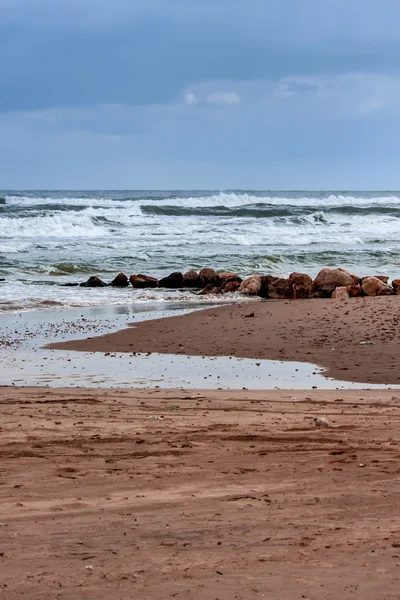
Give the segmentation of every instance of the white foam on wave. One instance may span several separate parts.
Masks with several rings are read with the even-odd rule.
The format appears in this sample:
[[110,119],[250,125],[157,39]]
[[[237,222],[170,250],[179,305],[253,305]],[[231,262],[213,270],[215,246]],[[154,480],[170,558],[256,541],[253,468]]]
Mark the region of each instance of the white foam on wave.
[[23,237],[62,238],[93,237],[101,237],[111,233],[104,227],[94,223],[90,216],[81,213],[71,212],[64,212],[62,213],[46,214],[42,216],[37,216],[17,218],[9,217],[0,217],[0,238],[10,239]]
[[32,247],[31,243],[20,243],[14,242],[8,242],[10,243],[5,242],[0,243],[0,253],[6,254],[10,254],[26,252]]
[[126,305],[131,303],[150,304],[163,304],[171,302],[209,304],[221,304],[239,302],[243,300],[240,296],[229,294],[222,296],[199,296],[189,290],[171,290],[167,289],[147,290],[135,290],[131,287],[122,289],[110,288],[85,288],[77,287],[47,286],[36,284],[31,281],[27,286],[25,282],[11,280],[1,287],[0,312],[37,310],[52,306],[75,307]]
[[72,197],[68,196],[62,197],[42,196],[34,197],[28,196],[6,195],[5,200],[7,205],[16,206],[38,206],[55,205],[77,207],[114,208],[130,208],[134,210],[142,205],[186,207],[213,207],[222,206],[228,208],[242,207],[260,204],[266,204],[274,206],[313,207],[336,207],[353,206],[368,207],[390,205],[400,205],[400,195],[375,196],[371,195],[333,194],[328,195],[315,193],[315,196],[307,195],[302,196],[294,195],[276,195],[261,192],[256,194],[222,191],[216,194],[197,196],[175,196],[157,199],[153,197],[149,198],[145,196],[129,199],[118,199],[98,197]]
[[146,205],[163,205],[181,207],[212,207],[223,206],[227,208],[231,208],[248,206],[260,204],[266,204],[275,206],[312,207],[329,207],[360,206],[367,207],[369,206],[400,205],[400,196],[391,195],[389,196],[360,196],[333,194],[326,196],[322,195],[297,197],[285,196],[275,196],[267,194],[254,195],[245,193],[221,192],[210,196],[194,196],[157,200],[141,200],[140,203]]
[[110,198],[105,198],[95,197],[91,198],[81,197],[71,197],[67,196],[63,197],[54,197],[50,196],[36,197],[26,196],[6,195],[4,198],[8,206],[16,206],[27,207],[53,205],[83,207],[83,206],[90,207],[123,207],[127,205],[125,201],[114,200]]
[[[55,211],[17,218],[13,215],[0,217],[0,238],[4,247],[3,252],[21,252],[25,250],[16,240],[23,238],[41,238],[49,248],[52,240],[62,239],[81,240],[106,238],[110,241],[125,244],[132,250],[140,253],[147,252],[150,248],[189,246],[204,244],[248,246],[293,245],[304,245],[318,243],[332,243],[336,244],[361,243],[371,240],[393,241],[398,237],[398,219],[390,215],[372,213],[353,215],[338,213],[326,213],[322,210],[303,216],[297,215],[264,219],[237,218],[233,221],[213,216],[199,218],[195,216],[176,217],[172,216],[154,217],[137,213],[132,208],[110,209],[90,207],[81,211]],[[6,239],[15,239],[14,243],[5,242]]]

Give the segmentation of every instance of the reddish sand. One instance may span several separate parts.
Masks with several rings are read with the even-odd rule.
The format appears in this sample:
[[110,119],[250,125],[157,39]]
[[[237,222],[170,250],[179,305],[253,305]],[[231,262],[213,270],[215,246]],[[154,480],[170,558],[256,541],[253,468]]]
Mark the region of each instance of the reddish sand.
[[[372,298],[356,298],[346,301],[337,301],[327,299],[255,302],[220,307],[169,318],[143,322],[116,333],[90,339],[54,344],[49,347],[67,350],[110,352],[150,352],[208,356],[229,355],[240,357],[303,361],[317,364],[327,369],[329,375],[337,379],[365,383],[400,384],[400,296]],[[373,343],[360,346],[361,342]]]
[[[0,449],[0,597],[5,599],[118,600],[126,599],[243,600],[263,598],[285,600],[398,599],[400,586],[400,526],[398,515],[400,484],[400,396],[389,392],[318,392],[294,393],[280,392],[235,392],[29,389],[1,388],[0,393],[1,426]],[[331,427],[320,430],[313,426],[313,416],[327,416]]]

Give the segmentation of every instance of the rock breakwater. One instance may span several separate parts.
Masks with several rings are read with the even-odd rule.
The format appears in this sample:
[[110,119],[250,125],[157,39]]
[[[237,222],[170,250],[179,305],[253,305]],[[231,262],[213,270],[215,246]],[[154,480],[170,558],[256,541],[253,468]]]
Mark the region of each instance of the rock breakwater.
[[234,272],[218,272],[210,268],[204,268],[199,272],[192,270],[185,273],[174,272],[160,279],[148,275],[140,274],[128,276],[120,272],[110,283],[106,283],[96,276],[92,276],[86,281],[76,285],[83,287],[126,287],[130,285],[134,288],[143,288],[191,289],[193,293],[198,295],[239,294],[246,296],[256,296],[267,299],[294,299],[323,298],[344,299],[362,296],[400,295],[400,279],[395,279],[389,284],[389,277],[380,275],[373,275],[361,278],[341,268],[323,268],[313,280],[308,274],[297,272],[291,273],[288,278],[282,278],[270,275],[254,274],[244,279]]

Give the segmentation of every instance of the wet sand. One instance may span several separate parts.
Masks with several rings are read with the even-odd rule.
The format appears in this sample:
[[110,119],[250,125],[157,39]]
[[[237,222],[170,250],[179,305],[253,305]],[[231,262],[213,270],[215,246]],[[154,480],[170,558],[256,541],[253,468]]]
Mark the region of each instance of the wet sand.
[[[0,487],[0,589],[7,600],[58,598],[62,600],[120,600],[128,598],[194,600],[277,598],[281,600],[398,599],[400,568],[400,531],[398,512],[400,457],[400,394],[389,391],[329,391],[291,392],[40,389],[1,388]],[[332,427],[317,430],[313,425],[314,416],[326,416]]]
[[139,323],[118,332],[92,338],[53,344],[49,348],[92,352],[111,352],[177,354],[192,356],[225,356],[306,362],[324,367],[328,376],[339,380],[388,385],[400,383],[400,296],[372,298],[356,298],[346,301],[338,301],[325,299],[255,302],[212,308],[183,315]]

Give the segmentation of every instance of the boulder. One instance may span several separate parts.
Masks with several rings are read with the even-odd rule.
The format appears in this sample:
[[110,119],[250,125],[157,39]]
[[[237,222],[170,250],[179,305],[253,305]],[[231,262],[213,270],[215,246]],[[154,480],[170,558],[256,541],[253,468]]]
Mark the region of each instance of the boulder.
[[395,279],[392,281],[393,291],[394,289],[394,294],[399,295],[400,295],[400,279]]
[[268,286],[268,297],[274,299],[282,299],[291,297],[291,292],[288,279],[274,277],[272,281],[269,281]]
[[375,277],[381,281],[386,284],[388,283],[389,277],[387,276],[379,275],[375,275]]
[[332,294],[331,298],[334,299],[344,300],[349,299],[349,292],[347,287],[342,286],[340,287],[336,287]]
[[153,277],[141,274],[136,275],[131,275],[129,279],[130,282],[133,288],[153,288],[158,287],[158,279]]
[[119,273],[114,279],[111,283],[111,286],[116,287],[126,287],[129,285],[129,281],[127,276],[123,273]]
[[268,275],[261,277],[261,287],[259,295],[264,298],[279,299],[291,298],[291,290],[289,284],[289,279],[280,278],[273,276]]
[[241,283],[242,279],[239,277],[237,273],[231,272],[219,272],[218,275],[219,278],[222,283],[223,286],[224,282],[234,280],[240,280]]
[[218,284],[220,280],[218,275],[214,269],[208,268],[204,268],[200,271],[199,276],[201,281],[201,285],[204,286],[208,286],[206,285],[213,283],[211,284],[217,285]]
[[237,291],[241,284],[243,280],[235,273],[219,273],[220,280],[220,284],[224,292]]
[[393,295],[393,288],[386,284],[376,277],[371,276],[366,278],[362,280],[362,289],[364,293],[368,296],[374,296]]
[[68,282],[70,283],[61,284],[62,287],[76,287],[81,285],[83,285],[75,282]]
[[161,279],[160,279],[159,283],[159,287],[169,288],[172,289],[176,289],[182,287],[183,281],[183,276],[181,272],[173,272],[168,276]]
[[182,286],[184,287],[193,288],[197,288],[201,287],[201,280],[199,274],[194,270],[190,270],[184,274],[183,277],[183,281]]
[[240,287],[241,283],[242,282],[238,280],[240,279],[239,277],[237,280],[233,280],[225,282],[222,288],[223,293],[232,293],[238,291]]
[[358,277],[351,274],[344,269],[339,268],[333,269],[327,268],[323,268],[318,274],[315,279],[314,282],[316,290],[321,295],[327,297],[331,295],[335,288],[340,287],[346,287],[354,284],[358,284],[360,280]]
[[[349,297],[355,297],[362,296],[363,292],[360,284],[354,284],[346,287],[347,290],[349,295]],[[338,289],[340,288],[335,288]]]
[[80,287],[106,287],[107,285],[106,283],[102,281],[99,277],[95,276],[91,276],[87,281],[80,284]]
[[289,286],[291,297],[295,299],[304,298],[310,298],[313,296],[315,288],[313,281],[309,275],[296,272],[290,274],[289,279]]
[[204,288],[204,289],[197,293],[199,294],[198,295],[220,294],[222,294],[223,293],[221,288],[211,283]]
[[261,277],[258,275],[254,275],[242,281],[238,289],[238,292],[247,295],[258,295],[261,289]]

